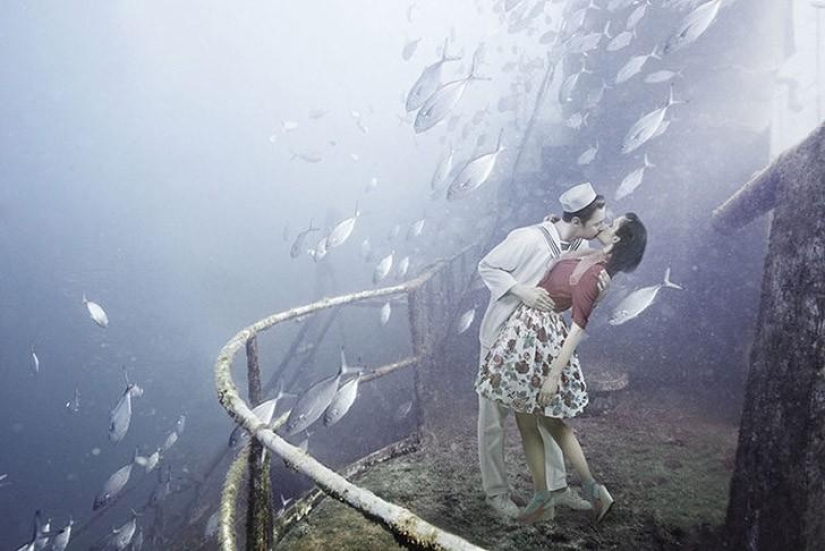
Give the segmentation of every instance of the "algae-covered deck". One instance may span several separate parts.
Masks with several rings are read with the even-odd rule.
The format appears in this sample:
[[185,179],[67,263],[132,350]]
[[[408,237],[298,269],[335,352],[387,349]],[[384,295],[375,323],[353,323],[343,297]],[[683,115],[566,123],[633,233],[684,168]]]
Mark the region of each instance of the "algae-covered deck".
[[[725,517],[729,484],[736,446],[739,406],[726,394],[712,390],[700,392],[650,386],[622,391],[617,397],[615,409],[599,416],[587,416],[572,421],[594,474],[609,487],[616,501],[612,511],[597,527],[592,524],[588,513],[558,508],[555,520],[527,526],[498,519],[484,503],[476,453],[475,416],[471,414],[451,422],[454,432],[427,437],[421,450],[375,467],[357,479],[357,484],[484,548],[501,550],[558,549],[708,549],[714,547]],[[352,509],[332,499],[325,499],[310,515],[293,526],[277,548],[298,551],[327,549],[346,550],[382,550],[403,549],[390,534]],[[507,431],[507,461],[513,489],[523,498],[530,498],[530,481],[517,429],[511,421]],[[579,486],[570,468],[570,485]]]

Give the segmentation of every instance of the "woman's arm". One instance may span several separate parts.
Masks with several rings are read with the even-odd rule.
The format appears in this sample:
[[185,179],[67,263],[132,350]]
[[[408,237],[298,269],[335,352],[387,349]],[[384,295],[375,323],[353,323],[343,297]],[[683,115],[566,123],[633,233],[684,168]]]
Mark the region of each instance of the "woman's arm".
[[584,329],[574,322],[567,336],[564,341],[559,354],[552,362],[550,368],[550,373],[541,388],[538,403],[543,406],[547,406],[558,390],[560,376],[563,369],[569,362],[578,345],[581,341],[584,333]]

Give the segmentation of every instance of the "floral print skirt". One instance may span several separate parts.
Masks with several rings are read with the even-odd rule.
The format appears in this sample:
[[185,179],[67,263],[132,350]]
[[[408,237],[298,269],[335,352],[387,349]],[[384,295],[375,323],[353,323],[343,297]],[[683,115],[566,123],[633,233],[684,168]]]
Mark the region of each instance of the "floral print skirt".
[[559,390],[547,407],[539,406],[538,399],[541,387],[549,373],[552,361],[559,354],[567,332],[566,324],[560,313],[543,311],[520,304],[502,328],[480,367],[475,386],[477,393],[517,412],[560,418],[571,418],[581,413],[589,401],[578,358],[575,352],[561,372]]

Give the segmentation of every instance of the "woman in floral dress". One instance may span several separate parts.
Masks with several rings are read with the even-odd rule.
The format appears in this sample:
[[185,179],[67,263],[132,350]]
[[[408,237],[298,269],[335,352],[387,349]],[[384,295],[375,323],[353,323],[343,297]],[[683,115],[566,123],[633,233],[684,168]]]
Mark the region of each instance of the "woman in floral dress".
[[[526,522],[534,522],[544,517],[552,505],[552,494],[546,487],[544,450],[538,424],[542,424],[558,444],[581,478],[585,496],[593,505],[597,523],[610,510],[613,500],[605,486],[596,482],[590,471],[578,440],[572,430],[563,420],[580,414],[588,402],[585,382],[575,350],[582,337],[589,317],[600,297],[598,282],[600,272],[605,271],[611,279],[617,272],[631,272],[641,262],[646,244],[646,229],[633,212],[617,219],[597,236],[604,246],[585,256],[569,256],[558,260],[539,285],[547,290],[557,309],[547,312],[521,304],[507,321],[485,359],[476,382],[476,392],[515,411],[529,468],[534,482],[534,497],[518,518]],[[572,324],[569,332],[561,313],[570,307],[572,315]]]

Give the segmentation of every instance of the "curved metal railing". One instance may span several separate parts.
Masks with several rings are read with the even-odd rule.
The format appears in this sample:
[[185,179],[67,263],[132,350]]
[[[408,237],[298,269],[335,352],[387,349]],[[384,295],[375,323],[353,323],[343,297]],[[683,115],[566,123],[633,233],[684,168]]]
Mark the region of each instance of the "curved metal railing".
[[[239,331],[221,350],[215,364],[215,380],[219,401],[236,423],[240,424],[267,449],[281,457],[290,467],[312,479],[324,493],[358,510],[370,519],[382,524],[395,534],[396,538],[413,548],[444,550],[478,550],[482,549],[457,536],[436,527],[404,508],[383,500],[371,492],[351,483],[345,478],[319,462],[306,452],[282,439],[275,431],[285,421],[288,411],[269,427],[260,421],[239,394],[231,373],[232,362],[238,350],[252,342],[259,333],[285,321],[305,316],[327,309],[374,299],[406,295],[410,304],[410,322],[415,355],[395,363],[383,366],[363,376],[361,381],[368,381],[421,362],[428,350],[420,334],[425,320],[416,319],[416,309],[413,305],[415,293],[450,263],[443,261],[436,264],[416,278],[400,285],[324,299],[314,303],[269,316]],[[246,453],[242,453],[230,469],[224,486],[218,532],[222,551],[236,551],[234,512],[237,493],[243,478]]]

